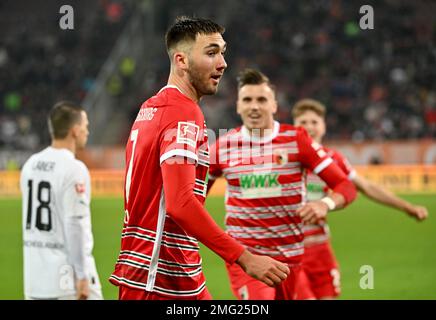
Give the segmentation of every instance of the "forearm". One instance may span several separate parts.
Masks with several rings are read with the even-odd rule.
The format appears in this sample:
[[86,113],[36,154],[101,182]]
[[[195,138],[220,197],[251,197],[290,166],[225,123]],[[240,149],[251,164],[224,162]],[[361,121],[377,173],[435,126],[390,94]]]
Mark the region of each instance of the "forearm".
[[356,189],[353,183],[347,179],[345,175],[337,165],[332,164],[326,168],[326,169],[319,173],[319,176],[326,182],[328,186],[333,192],[328,196],[335,202],[336,206],[335,209],[340,209],[345,207],[355,199],[357,194]]
[[[244,250],[244,247],[222,230],[214,221],[194,194],[193,190],[195,178],[195,169],[194,165],[182,164],[173,165],[162,163],[162,172],[164,184],[165,201],[167,214],[181,227],[190,235],[194,237],[231,264],[237,260]],[[171,181],[171,183],[166,183],[166,181]]]
[[336,192],[332,192],[327,196],[332,199],[335,204],[335,210],[344,209],[342,208],[346,207],[347,203],[344,196],[341,194]]
[[407,212],[412,206],[410,203],[398,197],[394,194],[388,190],[369,181],[365,181],[365,183],[356,184],[361,192],[370,199],[380,203],[402,211]]

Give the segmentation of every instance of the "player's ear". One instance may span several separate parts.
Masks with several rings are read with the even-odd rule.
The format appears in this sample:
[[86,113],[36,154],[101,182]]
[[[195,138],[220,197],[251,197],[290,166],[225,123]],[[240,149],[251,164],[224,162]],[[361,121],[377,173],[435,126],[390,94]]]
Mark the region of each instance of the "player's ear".
[[173,56],[173,63],[177,68],[177,69],[185,71],[186,70],[189,68],[189,61],[188,56],[185,52],[181,51],[176,51]]
[[278,108],[278,104],[277,100],[274,100],[273,104],[272,113],[275,114],[277,112]]
[[70,130],[70,134],[75,138],[78,137],[79,133],[79,131],[80,129],[78,124],[74,124],[71,128]]

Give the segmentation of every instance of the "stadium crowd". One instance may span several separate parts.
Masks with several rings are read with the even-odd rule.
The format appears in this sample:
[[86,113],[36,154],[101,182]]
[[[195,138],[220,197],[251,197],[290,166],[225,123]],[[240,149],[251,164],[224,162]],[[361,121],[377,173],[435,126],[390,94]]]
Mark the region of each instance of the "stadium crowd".
[[[229,67],[220,85],[219,94],[202,100],[202,106],[209,127],[213,129],[234,127],[240,124],[234,107],[236,75],[244,67],[257,67],[269,75],[278,88],[279,113],[275,116],[282,122],[291,122],[290,110],[293,103],[300,98],[311,97],[324,102],[328,109],[327,124],[329,128],[328,139],[376,140],[430,138],[436,136],[436,30],[432,13],[436,11],[436,4],[429,1],[420,2],[387,0],[374,2],[375,24],[373,30],[362,30],[359,26],[359,4],[340,0],[306,1],[265,1],[261,0],[223,1],[212,8],[209,2],[198,0],[185,1],[182,7],[177,0],[164,0],[154,3],[156,33],[163,34],[169,22],[179,14],[193,14],[212,18],[226,26],[225,40],[228,44],[227,60]],[[4,9],[15,4],[11,2],[1,2],[0,75],[0,148],[35,149],[48,140],[45,128],[45,111],[54,101],[65,98],[81,101],[89,90],[127,18],[131,2],[117,1],[82,2],[77,8],[86,12],[75,24],[84,26],[72,32],[64,32],[54,25],[58,23],[59,13],[46,14],[53,1],[38,1],[37,8],[26,8],[34,13],[32,19],[21,19]],[[154,61],[156,78],[132,100],[131,91],[119,92],[121,105],[134,117],[140,103],[160,89],[167,80],[168,64],[165,55],[160,55],[160,60]],[[109,86],[107,90],[118,90],[116,81]],[[120,137],[120,143],[125,143],[125,137]]]
[[74,10],[74,30],[62,30],[59,25],[59,20],[62,16],[59,12],[60,5],[57,0],[28,2],[24,7],[17,2],[0,2],[0,149],[34,150],[47,143],[49,139],[46,128],[46,114],[54,102],[62,99],[82,101],[91,87],[100,69],[107,57],[128,17],[129,6],[120,1],[70,1],[69,3]]

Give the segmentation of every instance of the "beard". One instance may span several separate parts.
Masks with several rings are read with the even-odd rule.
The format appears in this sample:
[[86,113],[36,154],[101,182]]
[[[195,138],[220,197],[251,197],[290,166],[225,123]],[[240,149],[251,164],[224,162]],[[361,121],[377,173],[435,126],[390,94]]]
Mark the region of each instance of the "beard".
[[191,67],[187,73],[188,73],[188,77],[190,82],[197,92],[198,92],[199,96],[208,95],[212,95],[216,93],[218,88],[218,86],[214,86],[210,83],[210,79],[209,75],[202,73],[196,65],[193,60],[190,61]]

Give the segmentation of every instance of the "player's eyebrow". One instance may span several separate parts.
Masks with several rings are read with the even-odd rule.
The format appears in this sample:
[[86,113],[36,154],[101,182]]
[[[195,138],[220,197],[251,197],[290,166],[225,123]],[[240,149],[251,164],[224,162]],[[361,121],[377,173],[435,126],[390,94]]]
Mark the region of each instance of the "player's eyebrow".
[[[215,43],[211,43],[205,47],[204,48],[205,50],[215,48],[219,49],[221,48],[219,44]],[[227,47],[227,43],[224,43],[224,44],[222,48],[223,51],[225,51]]]

